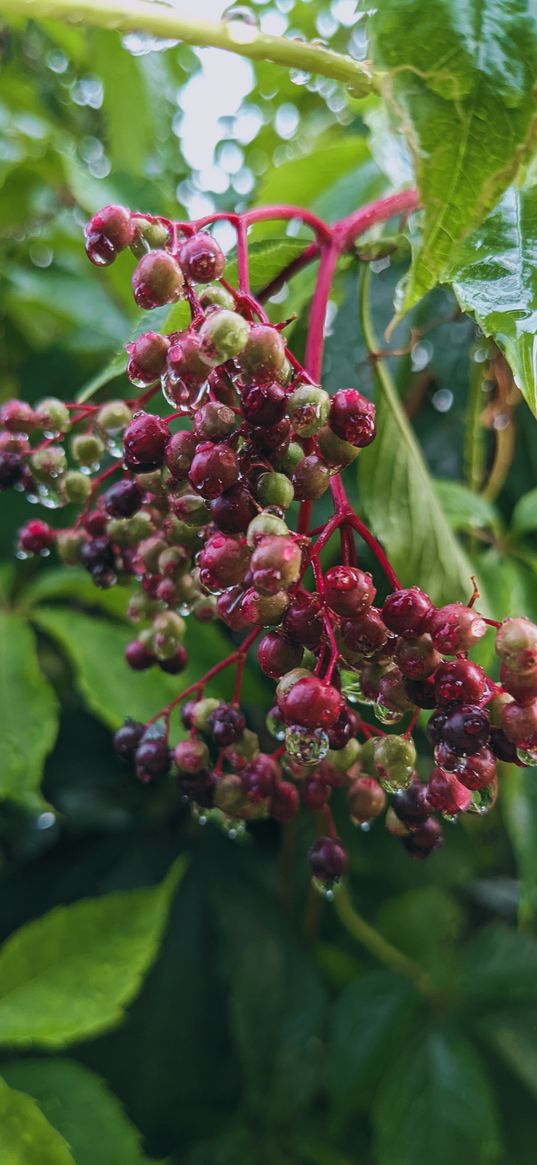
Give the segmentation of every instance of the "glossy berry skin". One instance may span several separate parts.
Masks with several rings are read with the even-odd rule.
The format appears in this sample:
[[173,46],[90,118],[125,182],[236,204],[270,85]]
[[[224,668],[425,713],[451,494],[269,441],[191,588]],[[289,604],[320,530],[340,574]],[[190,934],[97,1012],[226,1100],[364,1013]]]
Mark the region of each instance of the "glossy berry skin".
[[483,619],[470,608],[458,603],[454,603],[435,610],[431,614],[427,624],[427,628],[438,651],[444,654],[454,655],[458,652],[471,650],[486,631],[486,625]]
[[218,748],[226,747],[236,742],[242,735],[246,726],[245,718],[239,708],[224,704],[212,712],[209,718],[209,728],[214,741]]
[[303,650],[301,646],[292,643],[276,630],[266,634],[261,640],[258,647],[258,661],[263,673],[273,679],[278,679],[293,668],[300,666],[303,654]]
[[177,648],[174,655],[169,658],[158,660],[158,665],[161,670],[170,675],[177,675],[182,673],[188,665],[188,654],[186,649],[181,643]]
[[537,666],[537,626],[527,619],[522,617],[505,619],[496,633],[496,651],[504,665],[515,672],[522,672],[531,670]]
[[268,755],[262,753],[244,768],[240,774],[243,793],[252,802],[259,803],[272,795],[280,774],[279,765]]
[[395,659],[404,676],[416,680],[423,680],[433,673],[441,662],[442,656],[435,650],[430,636],[424,634],[417,637],[399,638],[395,652]]
[[30,554],[40,554],[49,551],[54,544],[56,533],[48,524],[38,519],[27,522],[19,531],[18,540],[19,548],[24,552]]
[[324,885],[330,887],[341,878],[347,868],[347,854],[339,839],[327,836],[318,838],[310,848],[308,855],[312,876]]
[[146,311],[177,301],[183,293],[184,281],[181,269],[176,261],[169,252],[156,250],[149,252],[142,257],[136,267],[132,277],[132,285],[135,302]]
[[509,763],[520,765],[519,759],[517,755],[516,746],[506,735],[502,728],[492,727],[490,731],[490,747],[494,755],[500,760]]
[[181,430],[170,435],[166,443],[164,460],[167,467],[175,480],[184,482],[187,478],[190,467],[197,448],[198,442],[194,434],[186,430]]
[[270,804],[270,813],[273,818],[280,823],[284,824],[291,820],[295,816],[299,806],[299,794],[295,785],[285,781],[279,781],[274,787],[271,795]]
[[117,755],[122,761],[127,762],[132,761],[136,750],[141,741],[145,731],[145,725],[139,722],[129,719],[127,719],[123,725],[117,730],[114,736],[114,747]]
[[5,402],[0,409],[0,423],[3,428],[9,432],[14,433],[30,433],[36,428],[37,422],[37,418],[34,409],[24,401],[14,399]]
[[143,500],[143,494],[136,482],[126,478],[109,487],[103,498],[105,509],[109,516],[113,518],[129,518],[140,510]]
[[131,211],[119,205],[107,205],[91,218],[87,228],[87,235],[99,235],[110,244],[115,251],[121,251],[132,243],[135,231]]
[[523,705],[532,702],[537,696],[537,667],[527,671],[520,672],[511,670],[506,664],[502,663],[500,669],[500,682],[505,691],[512,695],[516,702]]
[[415,779],[408,788],[397,791],[392,798],[391,804],[398,819],[410,830],[414,830],[420,827],[427,819],[431,812],[431,806],[428,800],[427,786]]
[[448,718],[448,709],[437,709],[429,719],[426,730],[429,741],[434,745],[442,743],[444,739],[443,733],[446,722]]
[[486,677],[483,669],[468,659],[454,659],[456,660],[442,662],[437,670],[435,678],[435,691],[437,700],[439,704],[447,705],[457,703],[478,703],[484,698],[486,690]]
[[359,448],[365,447],[371,443],[376,435],[375,416],[375,407],[368,399],[355,389],[341,389],[332,397],[328,423],[333,432],[343,440]]
[[433,608],[432,602],[426,594],[417,587],[412,587],[405,589],[400,589],[387,596],[382,609],[382,617],[385,624],[389,629],[399,635],[420,635],[426,628],[427,620]]
[[125,461],[129,468],[142,472],[148,472],[161,466],[164,458],[165,451],[169,438],[169,431],[163,419],[143,411],[134,416],[124,432]]
[[256,324],[251,327],[246,345],[235,359],[235,363],[241,374],[241,378],[247,383],[253,381],[258,384],[262,384],[281,379],[286,365],[285,341],[280,333],[273,327],[267,324]]
[[372,605],[376,592],[371,575],[354,567],[340,566],[334,566],[327,571],[324,577],[324,594],[325,600],[332,610],[341,616],[349,618],[362,614]]
[[149,650],[141,640],[134,640],[129,643],[125,649],[125,658],[126,662],[131,669],[135,671],[143,671],[152,667],[156,662],[156,658],[153,653]]
[[310,649],[316,649],[320,644],[324,629],[321,606],[318,596],[305,591],[297,591],[291,599],[283,620],[283,628],[288,638],[292,641]]
[[169,771],[171,762],[169,746],[164,738],[151,738],[143,737],[135,752],[136,774],[141,781],[148,782],[154,779],[165,776]]
[[0,451],[0,492],[16,486],[22,480],[24,464],[21,458],[17,453],[8,450],[6,451]]
[[223,274],[226,262],[224,254],[216,240],[206,232],[200,232],[193,235],[182,245],[179,255],[180,265],[186,279],[199,283],[209,283]]
[[504,705],[501,712],[502,728],[507,738],[518,746],[528,745],[537,739],[537,698],[530,703],[521,706],[515,702]]
[[285,695],[281,705],[285,720],[289,724],[295,724],[308,728],[329,728],[334,725],[344,706],[343,698],[336,688],[312,675],[300,678]]
[[285,416],[287,398],[284,388],[276,383],[255,384],[244,392],[241,397],[241,405],[243,414],[248,423],[255,426],[271,426],[277,424]]
[[215,533],[206,543],[199,556],[198,562],[200,569],[202,582],[210,588],[223,589],[241,582],[247,572],[250,555],[248,549],[240,539],[220,533]]
[[433,852],[441,846],[443,841],[440,824],[432,815],[417,829],[412,832],[407,836],[401,839],[402,844],[406,851],[413,860],[424,860]]
[[341,630],[344,647],[354,653],[368,658],[386,646],[390,637],[389,633],[382,619],[380,612],[375,608],[369,608],[358,616],[354,616],[343,624]]
[[432,709],[436,708],[437,700],[435,690],[434,677],[431,676],[421,680],[416,680],[406,677],[404,681],[404,685],[406,693],[410,701],[417,707],[424,709]]
[[328,731],[329,742],[331,750],[338,750],[343,749],[348,742],[357,735],[359,724],[359,719],[356,713],[346,705],[344,705],[336,721]]
[[465,786],[460,783],[455,774],[437,767],[433,769],[427,787],[427,798],[432,808],[440,812],[450,815],[455,815],[466,810],[471,800],[471,792]]
[[94,574],[115,569],[115,556],[112,544],[106,537],[98,537],[85,542],[82,546],[80,552],[80,559],[84,567],[92,574]]
[[477,705],[464,704],[454,708],[448,715],[442,730],[442,740],[454,751],[461,754],[472,754],[487,745],[489,737],[489,722],[485,711],[481,710]]
[[129,379],[141,387],[148,386],[156,382],[165,370],[168,351],[170,346],[169,338],[154,332],[148,332],[141,335],[133,342],[126,346],[129,357],[127,372]]
[[244,532],[247,528],[250,522],[257,515],[257,509],[250,492],[244,484],[238,483],[210,502],[211,517],[218,529],[225,533],[236,534]]
[[386,804],[386,794],[378,782],[373,777],[363,776],[355,779],[349,787],[348,796],[349,813],[353,821],[359,824],[365,824],[382,813]]
[[486,747],[464,759],[464,764],[456,769],[457,779],[470,790],[474,790],[486,787],[492,784],[496,776],[497,768],[496,758],[491,748]]
[[214,499],[224,493],[232,487],[238,479],[239,473],[237,458],[233,449],[225,443],[205,442],[198,446],[190,467],[189,476],[190,482],[202,497],[208,500]]

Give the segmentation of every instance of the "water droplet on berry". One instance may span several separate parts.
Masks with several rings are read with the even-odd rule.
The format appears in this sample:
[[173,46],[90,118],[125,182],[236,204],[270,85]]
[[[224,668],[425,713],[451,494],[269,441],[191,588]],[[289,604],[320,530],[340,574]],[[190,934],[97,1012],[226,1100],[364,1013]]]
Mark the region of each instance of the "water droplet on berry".
[[402,711],[391,708],[386,705],[378,698],[374,703],[374,711],[376,719],[384,724],[391,725],[398,723],[402,718],[404,714]]
[[473,792],[471,801],[468,807],[467,812],[482,816],[488,813],[493,806],[496,800],[497,792],[495,785],[490,785]]
[[280,742],[284,740],[286,735],[286,730],[279,711],[273,709],[268,714],[266,718],[266,726],[268,731],[276,740]]
[[285,735],[285,743],[288,754],[305,766],[313,766],[324,759],[327,755],[329,750],[329,736],[321,729],[315,729],[311,730],[298,725],[288,726]]
[[312,885],[316,892],[328,902],[331,903],[334,899],[334,889],[318,878],[312,878]]
[[537,749],[528,749],[520,747],[516,749],[518,759],[525,765],[532,766],[537,765]]
[[355,704],[360,703],[368,705],[376,703],[374,699],[363,692],[359,678],[356,674],[343,671],[341,678],[341,691],[350,704]]
[[109,434],[106,443],[107,452],[114,458],[119,459],[124,456],[124,448],[120,430],[117,435]]
[[38,500],[45,508],[52,509],[60,508],[64,504],[58,492],[47,485],[40,483],[38,487]]

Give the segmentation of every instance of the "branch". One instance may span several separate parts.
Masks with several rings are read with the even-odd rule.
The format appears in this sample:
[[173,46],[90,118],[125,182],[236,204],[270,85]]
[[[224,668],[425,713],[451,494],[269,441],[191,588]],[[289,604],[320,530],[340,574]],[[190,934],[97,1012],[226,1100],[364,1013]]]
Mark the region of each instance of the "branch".
[[146,0],[1,0],[1,14],[37,19],[83,22],[94,26],[121,32],[147,32],[157,37],[176,39],[197,47],[217,47],[254,60],[265,60],[288,67],[336,79],[349,86],[354,97],[364,97],[376,89],[375,77],[370,63],[366,61],[357,62],[349,56],[337,53],[320,46],[293,39],[268,35],[252,26],[229,22],[211,22],[194,19],[184,19],[174,10]]

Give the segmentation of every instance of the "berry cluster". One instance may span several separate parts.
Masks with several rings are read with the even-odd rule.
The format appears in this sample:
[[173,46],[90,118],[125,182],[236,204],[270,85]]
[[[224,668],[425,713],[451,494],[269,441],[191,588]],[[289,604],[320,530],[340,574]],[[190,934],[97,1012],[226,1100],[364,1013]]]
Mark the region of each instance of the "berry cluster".
[[[498,684],[468,657],[490,622],[461,602],[438,608],[418,586],[402,589],[380,545],[349,506],[340,474],[375,437],[375,406],[355,388],[342,388],[330,397],[314,376],[323,338],[314,341],[315,355],[304,368],[286,346],[282,325],[273,325],[248,289],[246,217],[230,216],[237,228],[239,289],[224,280],[225,255],[205,224],[177,224],[110,205],[93,217],[86,230],[87,257],[98,266],[107,266],[128,247],[138,260],[131,280],[136,303],[147,310],[185,300],[191,317],[187,328],[167,335],[148,330],[127,345],[129,381],[140,391],[135,399],[85,405],[48,398],[35,407],[13,399],[0,413],[0,490],[14,487],[50,509],[70,504],[80,507],[73,523],[58,531],[36,518],[19,531],[18,556],[48,555],[54,546],[64,564],[82,564],[98,587],[132,584],[128,615],[140,628],[126,651],[126,663],[135,671],[156,666],[175,676],[186,668],[185,615],[203,621],[220,619],[240,644],[145,725],[128,719],[115,736],[116,751],[143,782],[174,778],[180,794],[201,813],[214,812],[231,830],[267,815],[287,823],[302,805],[316,814],[322,830],[309,855],[313,876],[325,893],[343,875],[347,859],[332,819],[331,801],[345,798],[352,821],[365,828],[387,808],[386,824],[412,858],[423,859],[441,844],[441,819],[486,812],[496,798],[498,760],[521,765],[537,760],[537,628],[526,619],[509,619],[497,626],[496,645],[501,664]],[[247,654],[256,641],[260,670],[277,685],[266,724],[273,748],[264,751],[240,709],[241,682]],[[427,728],[435,763],[426,780],[417,776],[413,729],[421,709],[431,711]],[[373,576],[358,566],[356,535],[366,542],[393,589],[378,606]],[[233,702],[205,695],[206,686],[227,666],[237,669]],[[311,528],[311,505],[330,489],[336,513],[317,530]],[[340,537],[339,562],[323,570],[319,554],[335,535]],[[170,416],[157,415],[144,407],[154,398],[173,407]],[[326,291],[321,278],[311,316],[315,328]],[[372,710],[376,723],[361,718],[357,705]],[[322,257],[328,229],[321,224],[319,249]],[[388,730],[407,717],[401,734]]]

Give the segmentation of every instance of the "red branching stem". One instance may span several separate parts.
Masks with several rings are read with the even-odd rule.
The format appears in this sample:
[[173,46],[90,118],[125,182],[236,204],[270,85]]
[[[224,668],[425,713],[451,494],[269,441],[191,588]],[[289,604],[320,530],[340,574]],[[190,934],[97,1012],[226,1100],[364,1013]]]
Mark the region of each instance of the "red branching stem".
[[99,474],[93,481],[92,488],[85,503],[74,524],[73,530],[79,529],[92,506],[95,497],[103,482],[117,472],[125,470],[122,461],[117,461]]
[[258,298],[260,302],[264,302],[279,292],[286,282],[301,271],[319,256],[320,248],[318,242],[313,242],[306,247],[303,252],[288,264],[272,281],[265,285],[258,294]]
[[395,591],[401,589],[401,584],[386,555],[380,544],[377,540],[371,533],[366,525],[352,512],[347,518],[349,525],[353,527],[372,551],[377,561],[381,567],[393,588]]
[[217,664],[196,682],[184,690],[170,702],[167,706],[152,717],[147,724],[151,724],[160,719],[168,720],[171,713],[175,707],[189,696],[195,692],[201,694],[206,685],[217,675],[222,671],[232,665],[246,659],[249,648],[261,632],[261,628],[255,627],[247,636],[239,648]]
[[321,375],[324,344],[324,333],[327,304],[339,255],[337,244],[332,239],[327,246],[321,249],[321,257],[315,290],[311,305],[306,346],[305,365],[306,370],[315,381],[319,381]]

